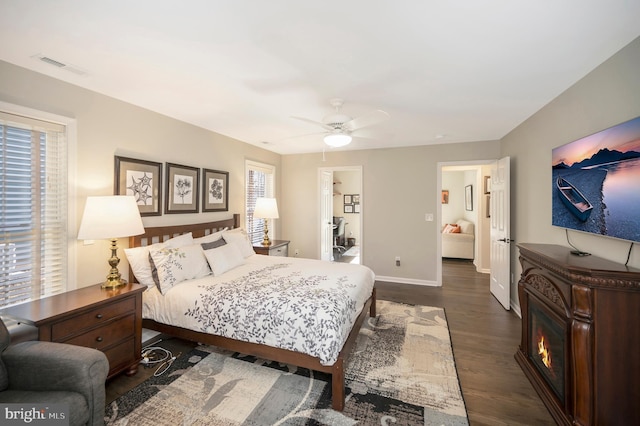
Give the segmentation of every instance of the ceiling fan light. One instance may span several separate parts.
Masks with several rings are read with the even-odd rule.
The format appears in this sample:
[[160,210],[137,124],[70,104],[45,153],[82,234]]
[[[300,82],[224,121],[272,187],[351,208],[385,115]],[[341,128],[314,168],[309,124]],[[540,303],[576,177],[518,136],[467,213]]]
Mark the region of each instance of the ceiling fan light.
[[324,136],[324,142],[328,145],[332,147],[340,147],[348,145],[352,141],[352,137],[350,135],[342,133],[335,133]]

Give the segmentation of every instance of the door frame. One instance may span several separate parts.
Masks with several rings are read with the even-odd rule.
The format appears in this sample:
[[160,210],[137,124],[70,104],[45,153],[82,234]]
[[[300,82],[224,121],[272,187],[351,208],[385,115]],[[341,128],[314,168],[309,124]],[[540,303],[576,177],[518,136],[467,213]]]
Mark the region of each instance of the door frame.
[[[436,201],[436,212],[434,232],[436,233],[437,250],[436,253],[437,257],[436,268],[436,286],[441,287],[443,283],[442,278],[442,235],[441,231],[442,213],[441,193],[442,189],[442,178],[443,168],[447,167],[458,166],[462,167],[467,166],[487,166],[495,163],[498,159],[490,159],[486,160],[475,160],[459,161],[437,162]],[[481,186],[479,182],[474,191],[474,205],[480,205],[478,196]],[[482,245],[480,241],[475,241],[474,248]]]
[[364,187],[363,183],[364,179],[363,165],[357,165],[353,166],[344,166],[322,167],[318,167],[318,191],[320,215],[319,214],[317,228],[320,237],[318,241],[318,253],[321,253],[322,226],[323,226],[321,214],[323,208],[322,185],[321,179],[323,171],[331,171],[332,174],[337,171],[345,171],[358,172],[360,177],[359,182],[360,206],[360,224],[359,228],[360,242],[360,254],[359,263],[363,265],[364,253],[364,243],[365,239],[364,230],[364,223],[366,199],[364,192]]

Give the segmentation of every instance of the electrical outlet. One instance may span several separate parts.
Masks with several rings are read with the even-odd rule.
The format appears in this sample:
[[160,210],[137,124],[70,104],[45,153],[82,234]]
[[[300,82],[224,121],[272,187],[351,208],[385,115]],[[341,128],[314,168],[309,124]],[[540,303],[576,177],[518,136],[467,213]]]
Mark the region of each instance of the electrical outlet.
[[400,257],[398,256],[395,257],[395,262],[396,266],[398,266],[399,268],[400,264]]
[[294,255],[297,256],[299,255],[299,249],[296,248],[294,251]]

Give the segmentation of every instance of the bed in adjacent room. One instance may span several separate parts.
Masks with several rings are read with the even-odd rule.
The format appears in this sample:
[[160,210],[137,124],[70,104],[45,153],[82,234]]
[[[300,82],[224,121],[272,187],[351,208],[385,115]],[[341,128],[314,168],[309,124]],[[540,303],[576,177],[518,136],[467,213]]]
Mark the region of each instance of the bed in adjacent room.
[[365,266],[298,258],[264,256],[255,254],[245,234],[239,227],[239,214],[231,219],[203,224],[147,228],[144,235],[131,237],[130,248],[125,250],[130,263],[130,278],[148,286],[143,296],[143,326],[181,338],[217,346],[241,353],[329,373],[332,377],[332,404],[334,409],[342,410],[344,406],[344,370],[349,353],[366,315],[375,316],[374,273]]

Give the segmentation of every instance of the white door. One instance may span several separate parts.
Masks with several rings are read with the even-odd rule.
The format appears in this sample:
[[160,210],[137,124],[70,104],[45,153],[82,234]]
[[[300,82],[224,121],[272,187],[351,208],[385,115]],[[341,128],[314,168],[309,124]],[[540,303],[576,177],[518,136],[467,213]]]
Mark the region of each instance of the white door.
[[491,175],[490,216],[490,269],[490,291],[506,310],[510,309],[510,236],[510,157],[506,157],[499,160],[492,166]]
[[333,172],[328,170],[321,170],[320,184],[321,188],[320,212],[321,210],[320,219],[320,259],[326,261],[331,261],[333,254]]

